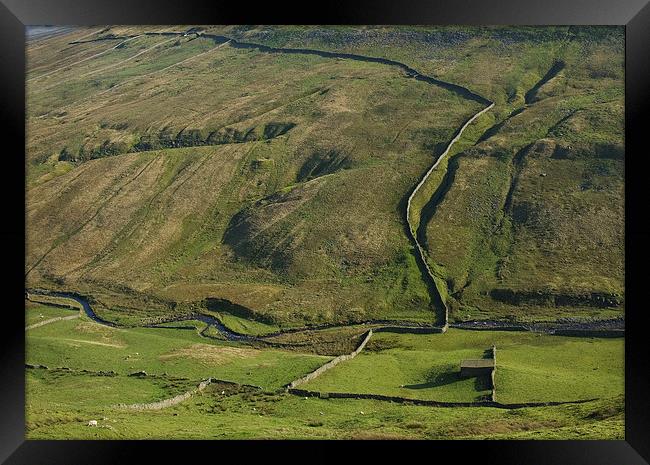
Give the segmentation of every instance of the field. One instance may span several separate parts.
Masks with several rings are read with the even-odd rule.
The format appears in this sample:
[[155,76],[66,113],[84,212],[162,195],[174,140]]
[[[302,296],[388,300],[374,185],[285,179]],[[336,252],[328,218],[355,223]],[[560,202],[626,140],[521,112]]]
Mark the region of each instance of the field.
[[57,307],[26,301],[25,304],[25,317],[27,326],[44,322],[51,319],[56,318],[73,316],[78,313],[78,310],[69,309]]
[[371,393],[448,402],[470,402],[488,394],[487,381],[480,378],[459,379],[458,372],[461,360],[483,358],[485,351],[497,345],[496,396],[498,401],[505,403],[568,401],[623,395],[623,370],[624,348],[622,339],[573,338],[530,333],[487,331],[467,331],[450,329],[445,335],[414,335],[377,333],[362,354],[338,368],[330,370],[303,388],[327,392]]
[[[107,26],[91,28],[73,27],[51,36],[43,28],[27,44],[26,241],[27,434],[29,438],[623,438],[624,338],[625,313],[624,200],[624,29],[619,27],[304,26]],[[496,346],[496,372],[461,379],[461,360],[490,358]]]
[[[40,395],[32,394],[28,419],[28,437],[35,439],[68,438],[103,439],[137,438],[198,439],[246,438],[291,439],[319,438],[324,439],[458,439],[504,438],[519,439],[623,439],[623,403],[621,398],[578,405],[505,411],[486,408],[461,408],[455,409],[411,406],[368,400],[327,400],[315,398],[306,399],[288,394],[239,394],[223,396],[220,390],[206,390],[203,395],[168,409],[153,411],[133,411],[106,407],[106,403],[122,400],[106,395],[100,402],[95,395],[83,403],[89,391],[99,383],[92,376],[76,377],[72,380],[45,381],[42,374],[28,373],[29,386]],[[144,381],[133,381],[130,388],[134,393],[133,398],[147,389]],[[99,428],[85,426],[90,419],[97,419]],[[101,385],[107,387],[112,384],[101,378]],[[67,392],[65,396],[56,393]]]
[[[276,350],[258,350],[247,345],[217,341],[200,337],[195,330],[140,328],[121,329],[106,327],[83,316],[78,320],[54,322],[28,331],[27,375],[27,437],[32,438],[349,438],[464,438],[468,437],[545,438],[619,438],[623,435],[622,370],[622,341],[544,336],[529,334],[451,330],[447,335],[418,335],[377,333],[363,354],[302,387],[327,391],[352,391],[451,401],[473,401],[479,392],[475,387],[476,379],[456,380],[460,357],[482,357],[482,349],[495,342],[498,346],[497,395],[502,403],[516,402],[597,399],[586,403],[508,410],[483,407],[440,408],[367,400],[305,398],[284,392],[281,386],[326,362],[332,357]],[[228,383],[215,382],[183,402],[161,409],[129,408],[128,405],[155,403],[193,390],[202,379],[213,377]],[[29,304],[28,317],[74,311]],[[97,419],[99,428],[88,428],[88,421]]]
[[[229,343],[200,337],[195,330],[152,328],[113,328],[97,324],[84,317],[78,320],[56,322],[30,331],[25,363],[43,365],[53,368],[65,367],[74,370],[87,370],[91,372],[113,371],[123,376],[142,371],[151,374],[185,378],[197,385],[204,378],[212,377],[244,384],[250,384],[273,390],[281,387],[305,372],[311,371],[327,361],[329,357],[291,352],[238,347]],[[143,403],[152,399],[140,399]]]

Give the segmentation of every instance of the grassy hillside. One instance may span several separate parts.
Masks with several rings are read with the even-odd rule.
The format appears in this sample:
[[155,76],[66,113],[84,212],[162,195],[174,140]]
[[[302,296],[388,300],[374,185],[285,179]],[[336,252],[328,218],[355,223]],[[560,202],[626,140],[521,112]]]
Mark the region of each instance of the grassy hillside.
[[[620,327],[624,309],[624,31],[621,27],[219,26],[120,26],[66,29],[34,36],[27,46],[26,287],[80,293],[108,325],[90,319],[81,308],[53,307],[69,300],[51,295],[26,303],[26,434],[29,439],[163,438],[546,439],[622,439],[624,435],[624,339],[554,336],[551,322],[545,332],[466,330],[487,323],[467,323],[436,334],[421,334],[422,326],[458,321],[501,320],[560,322],[569,328]],[[355,351],[370,329],[376,330],[362,351],[299,387],[310,390],[375,396],[375,400],[308,397],[284,387],[337,357]],[[496,403],[480,403],[493,395],[490,377],[459,378],[461,360],[490,357],[492,344],[497,346]],[[472,407],[413,405],[421,400],[472,403]],[[262,337],[229,336],[221,324],[233,331]],[[563,403],[525,408],[513,403]],[[402,396],[401,402],[381,400],[381,396]]]
[[513,110],[509,117],[492,126],[479,139],[477,144],[450,160],[447,182],[432,205],[433,212],[425,230],[430,259],[444,269],[456,319],[495,317],[522,319],[553,319],[559,316],[586,317],[610,317],[622,313],[624,298],[624,134],[622,54],[609,45],[590,46],[575,40],[557,52],[554,64],[526,94],[526,102]]
[[246,310],[246,319],[274,327],[387,318],[434,322],[438,306],[437,291],[418,265],[405,220],[406,198],[460,126],[484,106],[446,88],[409,78],[398,66],[299,53],[276,53],[240,46],[245,41],[278,47],[309,48],[396,60],[438,79],[464,86],[495,102],[495,107],[472,125],[430,179],[418,202],[422,220],[418,231],[456,319],[492,318],[551,319],[561,316],[609,317],[621,313],[623,298],[623,226],[622,30],[615,28],[316,27],[227,27],[202,27],[203,35],[159,35],[164,31],[186,31],[178,27],[118,27],[79,30],[30,43],[28,47],[27,118],[27,240],[26,277],[28,286],[73,290],[92,296],[98,315],[126,324],[208,308],[216,300],[225,316],[231,303]]
[[[278,55],[216,46],[210,39],[198,38],[185,44],[165,43],[127,66],[111,53],[91,60],[96,87],[93,94],[86,86],[88,80],[66,70],[29,82],[29,164],[27,277],[29,284],[80,290],[91,294],[112,311],[146,305],[151,312],[169,312],[174,303],[217,297],[251,308],[260,317],[280,322],[339,321],[387,316],[433,320],[430,298],[404,232],[403,199],[457,127],[479,107],[440,87],[407,79],[398,69],[385,65],[298,55]],[[133,39],[118,49],[125,59],[167,39],[147,36]],[[209,48],[211,54],[147,78],[132,78],[165,67],[168,54],[177,62]]]

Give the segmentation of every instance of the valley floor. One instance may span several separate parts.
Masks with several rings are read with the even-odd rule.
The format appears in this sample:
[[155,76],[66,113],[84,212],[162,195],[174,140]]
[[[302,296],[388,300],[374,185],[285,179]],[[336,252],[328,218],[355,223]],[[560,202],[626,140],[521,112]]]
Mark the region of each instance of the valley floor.
[[[301,332],[283,336],[285,342],[293,340],[296,347],[281,349],[202,336],[202,321],[178,322],[165,328],[118,328],[100,324],[78,310],[27,302],[27,437],[31,439],[70,438],[351,438],[363,439],[396,438],[504,438],[619,439],[623,437],[623,339],[565,337],[526,332],[450,330],[445,334],[405,334],[376,332],[359,356],[340,364],[299,388],[316,392],[388,395],[414,399],[477,403],[470,407],[439,407],[370,399],[347,399],[308,397],[285,391],[285,385],[331,360],[335,354],[317,355],[318,344],[300,343]],[[492,343],[498,347],[496,379],[497,400],[502,403],[580,401],[558,405],[517,408],[479,406],[489,389],[482,378],[459,379],[458,369],[461,359],[482,357]],[[356,334],[345,327],[311,332],[327,334],[320,337],[344,343],[357,340]]]

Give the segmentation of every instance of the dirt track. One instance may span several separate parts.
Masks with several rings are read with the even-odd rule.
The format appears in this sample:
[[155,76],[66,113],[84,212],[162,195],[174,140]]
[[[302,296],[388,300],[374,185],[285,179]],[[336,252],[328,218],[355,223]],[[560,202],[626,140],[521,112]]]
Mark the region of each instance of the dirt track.
[[59,321],[76,319],[80,317],[80,314],[75,314],[77,315],[73,315],[64,317],[57,317],[46,320],[30,325],[26,326],[25,328],[26,332],[28,330],[37,328],[45,325]]

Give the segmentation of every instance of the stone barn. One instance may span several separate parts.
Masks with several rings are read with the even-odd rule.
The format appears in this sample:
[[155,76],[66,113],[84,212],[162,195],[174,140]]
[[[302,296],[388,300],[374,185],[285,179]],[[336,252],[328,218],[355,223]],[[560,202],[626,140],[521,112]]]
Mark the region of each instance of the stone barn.
[[469,359],[461,361],[460,374],[460,378],[478,377],[476,376],[490,375],[492,371],[495,367],[495,359]]

